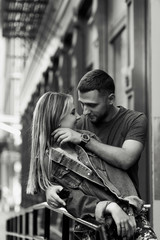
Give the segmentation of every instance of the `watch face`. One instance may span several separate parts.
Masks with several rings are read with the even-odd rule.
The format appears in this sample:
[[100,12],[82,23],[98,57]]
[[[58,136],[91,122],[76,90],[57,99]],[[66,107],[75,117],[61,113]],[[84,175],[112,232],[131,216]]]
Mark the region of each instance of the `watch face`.
[[86,134],[83,134],[81,135],[82,139],[81,141],[85,143],[88,143],[90,139],[90,136]]
[[87,134],[83,134],[83,137],[85,140],[89,140],[90,138]]

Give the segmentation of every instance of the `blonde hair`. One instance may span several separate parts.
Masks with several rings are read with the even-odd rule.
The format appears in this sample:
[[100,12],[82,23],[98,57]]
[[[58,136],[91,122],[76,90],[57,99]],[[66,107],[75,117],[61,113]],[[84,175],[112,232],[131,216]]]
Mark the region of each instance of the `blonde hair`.
[[[57,128],[58,128],[61,121],[69,112],[71,107],[71,103],[73,100],[72,96],[67,94],[61,93],[51,92],[47,92],[39,99],[37,103],[33,114],[32,129],[32,137],[31,156],[30,167],[28,181],[27,186],[27,190],[26,190],[28,194],[33,194],[41,189],[45,190],[49,186],[51,185],[50,179],[45,169],[44,159],[45,157],[46,149],[50,148],[52,144],[51,133]],[[50,160],[49,163],[50,166]]]

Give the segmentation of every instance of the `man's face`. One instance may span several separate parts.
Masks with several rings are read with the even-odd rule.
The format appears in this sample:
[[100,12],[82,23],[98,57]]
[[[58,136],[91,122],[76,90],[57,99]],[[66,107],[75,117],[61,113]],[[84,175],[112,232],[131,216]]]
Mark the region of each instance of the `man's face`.
[[100,93],[98,90],[93,90],[88,92],[83,93],[79,91],[78,92],[79,101],[80,101],[83,110],[83,114],[86,115],[88,115],[89,118],[92,123],[99,123],[99,122],[107,120],[107,117],[110,111],[110,107],[111,107],[107,92],[105,96],[101,94]]

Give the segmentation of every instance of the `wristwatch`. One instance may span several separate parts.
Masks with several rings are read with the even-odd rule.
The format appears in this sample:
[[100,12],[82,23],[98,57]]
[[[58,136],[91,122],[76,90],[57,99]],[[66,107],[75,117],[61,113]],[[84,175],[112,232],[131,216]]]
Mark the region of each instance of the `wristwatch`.
[[85,146],[90,140],[90,136],[88,134],[82,133],[81,136],[81,140],[80,144],[82,147],[86,147]]

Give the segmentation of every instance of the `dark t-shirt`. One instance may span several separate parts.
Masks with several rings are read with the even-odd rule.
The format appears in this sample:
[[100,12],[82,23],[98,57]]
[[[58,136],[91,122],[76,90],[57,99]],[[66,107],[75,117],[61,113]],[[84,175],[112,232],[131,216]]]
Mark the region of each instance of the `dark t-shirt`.
[[[107,122],[103,122],[96,124],[91,123],[91,122],[87,116],[82,115],[80,119],[77,124],[77,129],[89,130],[97,135],[103,143],[113,146],[119,147],[123,147],[122,146],[125,140],[135,140],[140,142],[144,145],[145,144],[147,125],[147,121],[146,116],[142,113],[127,109],[123,108],[125,107],[119,106],[120,109],[116,116],[110,121],[106,123]],[[136,162],[128,171],[128,173],[132,180],[139,194],[138,172],[138,163],[139,159],[138,158]]]

